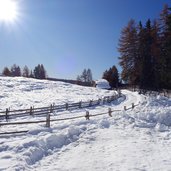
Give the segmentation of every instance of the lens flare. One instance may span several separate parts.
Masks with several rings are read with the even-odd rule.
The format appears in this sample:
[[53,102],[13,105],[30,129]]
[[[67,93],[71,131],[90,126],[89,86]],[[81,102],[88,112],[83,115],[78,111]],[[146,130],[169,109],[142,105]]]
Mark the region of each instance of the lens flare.
[[16,1],[14,0],[0,0],[0,21],[7,22],[13,22],[17,19],[18,13],[18,6]]

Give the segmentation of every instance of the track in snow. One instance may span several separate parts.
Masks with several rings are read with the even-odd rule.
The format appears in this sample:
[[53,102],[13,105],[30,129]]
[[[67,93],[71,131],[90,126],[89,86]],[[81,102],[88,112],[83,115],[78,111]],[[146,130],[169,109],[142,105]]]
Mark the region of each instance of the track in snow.
[[[41,169],[42,170],[50,170],[67,171],[71,170],[80,171],[80,170],[85,171],[89,170],[93,171],[116,170],[123,170],[128,167],[133,169],[133,166],[139,165],[143,168],[150,166],[144,161],[138,162],[133,160],[137,151],[137,146],[134,146],[134,148],[130,149],[130,144],[139,144],[141,141],[141,139],[136,137],[139,132],[137,134],[133,132],[131,127],[130,132],[125,131],[123,125],[129,125],[129,122],[125,121],[120,124],[122,125],[116,125],[114,120],[118,117],[114,115],[114,118],[101,118],[102,120],[97,120],[96,124],[91,124],[87,129],[87,131],[82,134],[77,141],[70,144],[70,145],[66,146],[61,149],[56,151],[51,155],[44,158],[40,163],[35,165],[34,169],[37,170]],[[145,99],[137,93],[133,93],[129,91],[125,90],[122,93],[126,96],[126,100],[115,106],[110,106],[112,107],[123,110],[123,106],[130,106],[134,103],[137,104],[143,101]],[[143,157],[144,153],[138,153],[137,157]],[[143,148],[142,146],[141,152],[143,152]],[[135,143],[135,138],[137,140]],[[146,143],[145,141],[141,143]],[[126,156],[129,155],[129,158]]]

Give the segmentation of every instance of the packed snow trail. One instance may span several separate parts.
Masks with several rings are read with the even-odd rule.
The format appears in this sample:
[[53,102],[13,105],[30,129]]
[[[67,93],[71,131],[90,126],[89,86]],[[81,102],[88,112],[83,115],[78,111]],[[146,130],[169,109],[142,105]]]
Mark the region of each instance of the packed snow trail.
[[[170,127],[163,131],[162,125],[149,129],[147,122],[143,129],[140,127],[133,121],[129,119],[129,115],[125,112],[120,113],[114,114],[112,118],[103,117],[100,119],[95,119],[95,122],[91,122],[87,125],[87,130],[81,134],[78,138],[78,140],[66,146],[41,160],[41,161],[32,167],[36,170],[42,170],[75,171],[85,171],[89,170],[94,171],[129,171],[149,170],[162,171],[160,170],[170,171],[171,165],[170,161],[171,159],[171,138]],[[145,97],[138,95],[138,93],[133,93],[128,91],[124,91],[125,97],[126,95],[126,100],[117,106],[117,108],[121,108],[125,105],[130,105],[134,102],[135,103],[144,102]],[[135,115],[136,109],[128,113],[131,115]],[[139,110],[143,106],[140,106]],[[162,129],[158,128],[161,126]]]
[[137,94],[139,93],[137,92],[132,92],[128,90],[123,90],[121,91],[124,96],[125,96],[125,100],[119,105],[116,106],[116,108],[123,110],[123,108],[124,106],[129,107],[132,105],[133,102],[136,106],[137,105],[144,102],[146,100],[145,96]]
[[[46,157],[36,164],[34,170],[39,171],[37,170],[47,171],[45,170],[72,171],[85,171],[89,170],[94,171],[125,171],[129,170],[134,171],[145,170],[149,170],[162,171],[160,170],[170,171],[171,165],[170,161],[171,159],[171,141],[166,139],[165,139],[168,135],[153,131],[154,130],[142,129],[138,128],[134,129],[127,120],[123,121],[118,124],[113,122],[113,123],[104,119],[94,126],[90,124],[90,129],[88,130],[79,137],[78,141],[74,142],[58,151],[54,151],[53,154]],[[165,147],[165,150],[162,148]]]

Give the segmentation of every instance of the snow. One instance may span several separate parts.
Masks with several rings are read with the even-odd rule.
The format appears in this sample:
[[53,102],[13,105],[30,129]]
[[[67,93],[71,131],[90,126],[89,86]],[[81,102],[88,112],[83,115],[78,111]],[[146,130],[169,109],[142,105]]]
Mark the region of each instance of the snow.
[[25,108],[29,108],[30,106],[39,107],[44,106],[42,107],[49,106],[53,103],[57,105],[59,104],[63,104],[67,102],[70,103],[89,100],[94,99],[102,98],[105,94],[106,96],[113,95],[113,91],[97,89],[96,88],[84,87],[67,83],[50,81],[44,80],[39,80],[22,78],[13,77],[15,78],[5,77],[0,77],[0,93],[1,91],[0,98],[0,110],[5,110],[5,109],[10,107],[12,111],[12,109]]
[[[49,170],[68,171],[85,171],[89,170],[94,171],[111,171],[115,170],[120,171],[145,171],[149,170],[160,171],[162,170],[167,171],[171,171],[171,99],[160,96],[154,97],[149,97],[138,94],[138,92],[131,92],[127,90],[122,90],[123,96],[109,104],[89,108],[70,111],[52,113],[51,118],[60,118],[75,116],[84,116],[87,110],[92,114],[105,113],[107,114],[94,117],[90,117],[90,121],[83,118],[73,120],[69,120],[57,122],[51,122],[51,127],[48,128],[43,124],[4,126],[0,126],[0,132],[4,132],[10,130],[29,130],[28,133],[0,135],[0,171],[40,170],[43,171]],[[3,110],[9,107],[13,109],[23,108],[33,106],[47,106],[52,103],[59,104],[66,102],[75,102],[88,100],[115,94],[117,92],[95,88],[85,87],[58,82],[20,78],[10,78],[0,77],[0,109]],[[41,117],[34,117],[30,116],[11,120],[8,122],[15,121],[21,121],[41,120],[46,119]],[[109,107],[114,111],[111,118],[107,113]],[[130,109],[124,112],[124,106]],[[131,108],[133,102],[136,108]]]
[[102,89],[110,89],[111,88],[108,81],[104,79],[100,79],[96,81],[96,87]]

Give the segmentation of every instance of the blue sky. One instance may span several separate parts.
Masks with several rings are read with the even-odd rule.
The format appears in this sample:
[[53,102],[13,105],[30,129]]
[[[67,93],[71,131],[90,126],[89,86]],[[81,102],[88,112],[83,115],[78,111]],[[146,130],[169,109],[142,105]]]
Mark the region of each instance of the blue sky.
[[120,33],[122,29],[128,22],[132,18],[138,22],[139,21],[145,22],[148,18],[152,19],[159,17],[159,14],[166,2],[171,7],[171,0],[18,0],[19,16],[15,23],[11,23],[5,24],[0,22],[0,72],[6,66],[10,67],[14,63],[22,67],[25,65],[32,69],[39,63],[44,64],[48,74],[51,77],[70,79],[76,79],[77,75],[81,74],[84,68],[90,68],[92,71],[94,80],[95,79],[101,78],[104,71],[115,64],[118,68],[120,72],[121,69],[118,65],[118,58],[119,54],[117,50]]

